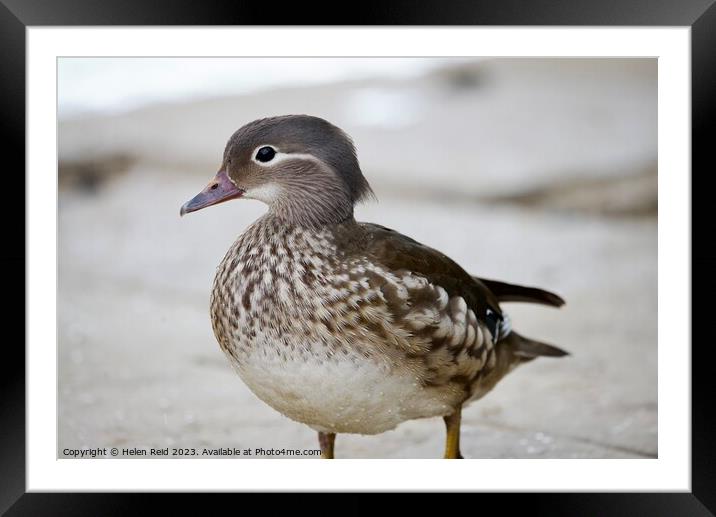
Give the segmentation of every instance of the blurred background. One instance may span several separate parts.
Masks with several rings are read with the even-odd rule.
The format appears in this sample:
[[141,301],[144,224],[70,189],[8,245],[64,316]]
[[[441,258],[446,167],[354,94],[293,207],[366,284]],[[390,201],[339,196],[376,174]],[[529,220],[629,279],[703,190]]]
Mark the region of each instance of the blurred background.
[[[463,456],[470,458],[652,458],[657,456],[657,68],[656,59],[271,58],[63,58],[58,61],[59,219],[58,343],[59,347],[59,458],[64,448],[103,447],[215,447],[312,448],[317,446],[315,432],[280,415],[254,397],[233,372],[214,339],[207,310],[214,270],[237,235],[266,210],[256,201],[234,201],[179,219],[179,207],[202,188],[218,169],[226,141],[234,130],[255,118],[303,112],[322,117],[345,129],[356,143],[362,168],[379,200],[357,207],[356,218],[389,226],[448,254],[467,270],[481,276],[548,288],[568,300],[561,310],[517,304],[504,305],[520,333],[552,342],[573,353],[563,360],[542,359],[521,367],[463,413]],[[440,418],[410,422],[379,436],[340,435],[337,457],[432,458],[442,455],[444,432]]]

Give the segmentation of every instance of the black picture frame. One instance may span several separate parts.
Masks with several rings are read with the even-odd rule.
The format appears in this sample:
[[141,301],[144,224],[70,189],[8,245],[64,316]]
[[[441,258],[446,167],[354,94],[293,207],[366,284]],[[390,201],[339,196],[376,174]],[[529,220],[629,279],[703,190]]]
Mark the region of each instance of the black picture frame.
[[[699,295],[716,288],[716,275],[708,274],[716,265],[716,252],[707,240],[695,240],[697,232],[713,236],[715,223],[705,203],[696,203],[695,197],[710,195],[705,187],[711,143],[708,137],[716,127],[716,4],[711,0],[542,0],[382,2],[362,2],[349,19],[332,10],[295,3],[268,10],[266,4],[202,2],[187,0],[159,0],[152,2],[109,0],[0,0],[0,87],[2,150],[5,166],[2,227],[4,249],[0,262],[6,271],[4,285],[17,283],[11,303],[4,303],[3,374],[0,379],[0,508],[9,515],[103,515],[134,513],[145,506],[148,495],[110,494],[25,493],[25,356],[19,338],[10,338],[12,328],[24,339],[25,303],[25,225],[19,225],[18,214],[24,214],[25,187],[20,196],[17,175],[25,169],[25,31],[28,26],[135,25],[328,25],[542,25],[691,26],[692,62],[692,278],[700,273],[698,282],[692,282],[692,321],[708,321],[708,301],[695,303]],[[713,345],[708,339],[697,340],[685,333],[685,340],[692,338],[692,493],[547,494],[543,493],[465,496],[480,499],[480,504],[499,503],[502,512],[527,508],[533,514],[564,515],[710,515],[716,513],[716,448],[710,437],[716,425],[711,394],[716,392],[709,353]],[[176,505],[187,509],[186,497],[175,495],[162,501],[165,511]],[[346,506],[353,514],[368,506],[358,500]],[[21,205],[11,212],[8,205],[14,201]],[[689,346],[685,341],[667,346]]]

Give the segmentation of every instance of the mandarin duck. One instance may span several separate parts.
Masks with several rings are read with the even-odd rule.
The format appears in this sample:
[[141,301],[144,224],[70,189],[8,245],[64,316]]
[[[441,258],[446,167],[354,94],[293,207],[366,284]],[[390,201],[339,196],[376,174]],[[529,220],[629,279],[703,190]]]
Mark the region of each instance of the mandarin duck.
[[284,415],[317,431],[323,458],[332,458],[336,433],[380,434],[407,420],[442,416],[447,428],[444,458],[461,458],[459,439],[462,407],[484,396],[512,369],[539,356],[566,356],[560,348],[521,336],[512,327],[499,302],[532,302],[557,307],[565,303],[558,295],[539,289],[474,277],[441,252],[386,227],[354,220],[354,204],[373,195],[361,170],[353,142],[343,130],[320,118],[301,114],[258,119],[238,129],[227,142],[219,171],[202,192],[181,206],[181,215],[233,199],[244,198],[265,202],[269,210],[238,237],[217,268],[210,303],[211,324],[219,345],[244,382],[258,398]]

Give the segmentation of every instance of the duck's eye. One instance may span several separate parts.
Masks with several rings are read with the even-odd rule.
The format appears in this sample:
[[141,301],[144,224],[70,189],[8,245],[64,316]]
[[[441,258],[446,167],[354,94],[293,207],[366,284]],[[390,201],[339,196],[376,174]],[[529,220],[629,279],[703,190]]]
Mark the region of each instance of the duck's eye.
[[257,152],[256,156],[256,160],[263,162],[268,162],[272,160],[277,152],[270,146],[265,146],[260,148]]

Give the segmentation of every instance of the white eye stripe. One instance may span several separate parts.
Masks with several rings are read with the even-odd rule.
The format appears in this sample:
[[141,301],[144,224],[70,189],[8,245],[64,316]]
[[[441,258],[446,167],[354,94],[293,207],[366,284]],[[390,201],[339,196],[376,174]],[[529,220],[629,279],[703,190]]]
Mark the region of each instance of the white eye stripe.
[[[296,159],[310,160],[316,162],[320,161],[312,155],[303,153],[283,153],[276,147],[267,144],[263,144],[258,146],[253,150],[251,159],[255,163],[264,167],[268,167],[287,160]],[[275,151],[275,155],[271,160],[264,162],[259,161],[256,157],[259,150],[264,147],[270,147]]]

